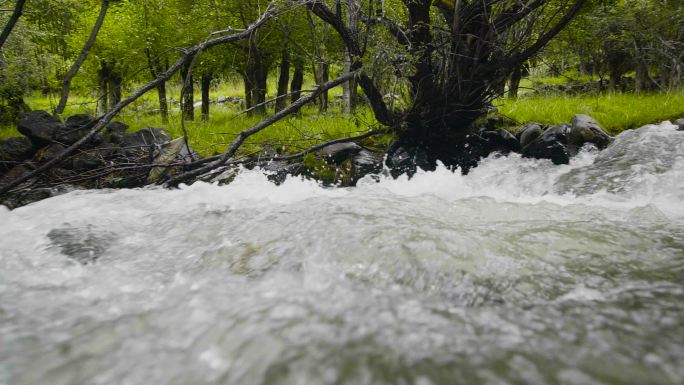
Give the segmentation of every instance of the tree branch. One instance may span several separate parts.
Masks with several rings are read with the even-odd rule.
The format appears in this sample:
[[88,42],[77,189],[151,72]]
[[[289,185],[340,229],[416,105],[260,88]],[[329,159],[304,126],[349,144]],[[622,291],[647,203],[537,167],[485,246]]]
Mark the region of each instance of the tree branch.
[[227,149],[216,162],[185,173],[175,177],[166,182],[166,186],[175,187],[182,183],[226,164],[228,161],[247,138],[268,127],[287,116],[298,111],[299,109],[322,93],[330,89],[354,78],[356,72],[349,72],[335,79],[320,85],[311,93],[301,97],[296,101],[277,113],[255,125],[239,133]]
[[184,52],[178,60],[165,72],[161,74],[154,80],[146,84],[136,91],[129,97],[119,102],[95,124],[93,128],[82,138],[67,148],[57,156],[39,167],[35,170],[11,182],[4,186],[0,187],[0,196],[5,194],[22,183],[46,171],[62,161],[94,136],[100,131],[125,107],[149,91],[155,88],[159,84],[166,81],[180,69],[182,65],[191,59],[194,55],[203,50],[211,47],[248,38],[253,31],[275,16],[274,9],[269,8],[258,20],[242,32],[213,39],[192,47]]
[[17,0],[16,4],[14,8],[13,13],[7,23],[0,35],[0,50],[4,44],[9,36],[16,23],[22,14],[23,12],[23,8],[27,0]]

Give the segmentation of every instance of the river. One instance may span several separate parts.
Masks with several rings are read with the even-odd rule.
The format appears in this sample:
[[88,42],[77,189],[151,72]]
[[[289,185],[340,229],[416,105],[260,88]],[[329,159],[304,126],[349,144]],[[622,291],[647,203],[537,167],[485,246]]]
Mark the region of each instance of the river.
[[230,186],[199,183],[176,190],[150,189],[73,192],[10,211],[0,205],[0,385],[41,384],[418,384],[680,384],[684,382],[684,133],[665,123],[622,133],[604,152],[585,150],[568,165],[554,166],[550,161],[523,159],[517,155],[488,157],[466,177],[442,168],[408,178],[366,178],[355,188],[324,188],[310,181],[290,179],[278,187],[257,172],[243,171]]

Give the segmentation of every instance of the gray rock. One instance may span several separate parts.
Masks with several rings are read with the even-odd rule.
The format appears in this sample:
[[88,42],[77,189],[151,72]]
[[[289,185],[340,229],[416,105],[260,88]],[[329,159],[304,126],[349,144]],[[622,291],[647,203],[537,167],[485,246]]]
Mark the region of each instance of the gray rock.
[[36,162],[41,163],[50,161],[58,157],[66,148],[63,144],[54,143],[39,150],[36,154],[34,158],[33,158]]
[[481,133],[481,135],[488,143],[487,153],[496,152],[508,153],[511,152],[516,152],[520,151],[521,147],[520,143],[516,137],[508,131],[504,129],[497,129],[499,130],[492,131],[488,130]]
[[105,163],[103,156],[99,152],[95,151],[89,151],[80,153],[72,157],[72,167],[74,171],[84,171],[96,169],[104,165]]
[[567,137],[569,145],[580,147],[587,143],[591,143],[597,146],[599,149],[603,149],[609,145],[614,139],[606,133],[594,119],[586,115],[580,115],[578,114],[573,117],[570,130]]
[[15,137],[0,141],[0,172],[6,171],[13,167],[17,163],[31,158],[35,154],[36,150],[29,139],[24,137]]
[[331,145],[327,146],[317,151],[317,155],[323,158],[327,163],[334,164],[338,165],[351,158],[356,154],[363,150],[363,147],[355,143],[338,143]]
[[28,165],[22,164],[16,166],[12,168],[4,175],[0,179],[0,186],[6,185],[13,181],[26,175],[33,171]]
[[538,123],[530,122],[522,128],[519,132],[519,136],[520,144],[523,148],[532,142],[543,134],[542,126]]
[[105,129],[105,133],[110,135],[115,134],[120,135],[124,135],[128,129],[129,126],[123,123],[116,121],[112,121],[107,125]]
[[163,129],[159,128],[147,127],[132,133],[126,134],[121,136],[121,141],[118,143],[123,147],[147,147],[155,145],[160,145],[167,142],[171,139],[171,135]]
[[379,174],[383,169],[383,154],[379,153],[376,153],[366,149],[363,149],[355,154],[352,159],[352,183],[355,184],[360,179],[369,174]]
[[676,120],[673,123],[678,126],[678,130],[680,131],[684,131],[684,118],[680,118]]
[[392,176],[395,178],[403,174],[406,174],[410,177],[416,173],[418,168],[420,168],[427,171],[434,170],[434,167],[431,163],[425,150],[419,147],[410,147],[398,146],[391,149],[388,153],[385,163],[389,169]]
[[62,254],[82,264],[86,264],[94,262],[105,253],[114,239],[114,235],[107,232],[100,232],[95,230],[90,226],[84,229],[69,226],[64,228],[52,229],[47,235],[53,245],[59,248]]
[[522,149],[523,156],[528,158],[543,159],[550,159],[555,165],[565,164],[569,164],[570,153],[564,144],[555,140],[544,140],[542,136]]
[[83,114],[78,114],[69,117],[65,120],[64,125],[65,123],[66,128],[80,128],[85,126],[91,123],[95,119],[89,115]]
[[39,148],[58,141],[57,136],[65,131],[65,127],[62,122],[45,111],[33,111],[25,114],[22,117],[19,121],[17,127],[19,132],[30,139],[34,146],[34,147]]

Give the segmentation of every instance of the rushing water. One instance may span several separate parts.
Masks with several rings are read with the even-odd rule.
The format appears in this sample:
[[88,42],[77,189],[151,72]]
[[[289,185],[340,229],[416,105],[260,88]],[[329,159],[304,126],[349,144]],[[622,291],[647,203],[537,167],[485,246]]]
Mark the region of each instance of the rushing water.
[[172,191],[158,189],[74,192],[11,211],[0,208],[0,384],[491,384],[676,384],[684,382],[684,133],[665,123],[621,134],[610,148],[600,153],[585,150],[567,166],[553,166],[550,161],[522,159],[516,155],[489,158],[466,176],[443,169],[406,179],[363,180],[358,188],[330,189],[294,178],[277,187],[257,172],[244,172],[229,186],[199,184]]

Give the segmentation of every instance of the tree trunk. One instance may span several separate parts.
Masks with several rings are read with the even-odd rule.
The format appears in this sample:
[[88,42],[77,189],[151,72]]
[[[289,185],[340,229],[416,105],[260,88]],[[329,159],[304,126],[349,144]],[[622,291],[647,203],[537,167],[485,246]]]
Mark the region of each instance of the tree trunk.
[[0,36],[0,49],[3,46],[17,22],[20,17],[21,17],[26,0],[17,0],[14,8],[13,13],[4,28]]
[[98,80],[99,84],[98,91],[98,98],[97,111],[98,115],[104,115],[108,110],[108,105],[109,107],[108,98],[109,94],[108,90],[109,82],[109,72],[110,70],[106,61],[102,60],[100,69],[98,72]]
[[209,121],[209,114],[210,98],[209,96],[212,77],[210,74],[203,74],[201,78],[201,115],[202,115],[201,119],[205,122]]
[[300,60],[296,60],[294,63],[294,70],[293,77],[291,83],[290,89],[291,93],[291,102],[293,103],[300,98],[303,85],[304,73],[304,63]]
[[108,9],[109,1],[107,0],[103,0],[98,17],[92,29],[88,38],[76,60],[64,78],[60,100],[55,110],[55,114],[63,114],[68,98],[73,77],[75,77],[83,63],[87,57],[92,46],[95,42],[96,38],[103,23]]
[[194,84],[193,77],[191,73],[189,73],[189,64],[187,63],[182,66],[181,71],[181,76],[183,85],[182,90],[182,95],[181,99],[182,103],[182,115],[184,120],[194,121]]
[[[326,84],[329,80],[329,72],[330,64],[326,62],[318,64],[316,69],[317,73],[317,85]],[[329,101],[329,95],[328,91],[323,91],[325,92],[321,92],[318,98],[319,106],[319,112],[323,113],[327,112]]]
[[514,99],[517,98],[519,87],[522,77],[522,67],[517,67],[513,72],[510,77],[508,93],[508,98]]
[[635,89],[635,93],[639,93],[647,91],[647,86],[649,79],[648,68],[646,64],[641,58],[637,58],[636,61]]
[[252,98],[253,88],[252,82],[246,72],[243,76],[244,91],[245,99],[245,106],[247,110],[249,110],[254,106]]
[[115,105],[119,103],[121,99],[123,78],[110,67],[108,82],[109,100],[109,110],[113,109]]
[[283,49],[279,71],[278,86],[277,93],[277,97],[275,105],[275,112],[282,111],[280,110],[284,109],[287,103],[287,97],[289,83],[290,71],[290,58],[288,53],[287,48]]
[[[343,85],[343,112],[347,114],[352,114],[355,112],[356,102],[357,85],[355,79],[351,79],[351,80]],[[344,60],[344,73],[350,72],[352,63],[350,55],[345,51]]]
[[[166,82],[160,82],[156,87],[158,95],[159,105],[159,109],[163,124],[168,124],[168,106],[166,94]],[[168,60],[166,64],[166,68],[162,68],[160,62],[159,57],[152,58],[152,55],[149,48],[146,48],[146,54],[148,61],[148,68],[153,79],[157,78],[164,72],[168,69]]]

